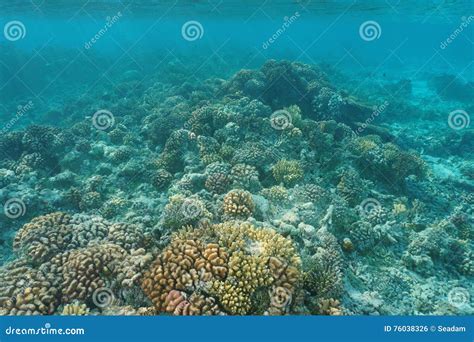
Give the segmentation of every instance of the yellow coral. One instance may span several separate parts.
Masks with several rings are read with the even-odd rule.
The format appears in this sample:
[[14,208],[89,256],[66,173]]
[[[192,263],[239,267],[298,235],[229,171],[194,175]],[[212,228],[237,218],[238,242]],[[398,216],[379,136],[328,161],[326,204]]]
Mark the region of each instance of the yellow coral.
[[89,315],[89,309],[86,304],[75,301],[73,303],[67,304],[63,307],[63,309],[61,313],[61,315],[77,316]]
[[263,189],[261,193],[265,197],[276,202],[283,202],[287,200],[288,200],[289,194],[288,195],[288,190],[283,186],[277,185],[279,186],[273,186],[270,188]]
[[337,300],[332,298],[328,298],[330,299],[320,299],[318,302],[317,306],[318,314],[322,315],[337,316],[343,315],[342,309],[341,309],[339,300]]
[[300,261],[292,242],[270,229],[259,229],[246,222],[226,222],[222,224],[211,225],[198,229],[184,229],[174,235],[170,244],[161,254],[144,277],[142,285],[144,291],[152,301],[158,311],[164,311],[176,314],[218,314],[222,313],[242,315],[252,313],[252,308],[265,306],[269,310],[275,302],[269,297],[266,302],[256,304],[257,293],[263,289],[270,294],[274,287],[284,288],[291,295],[300,282]]
[[255,206],[252,197],[251,193],[247,191],[238,189],[234,189],[227,193],[224,198],[223,209],[225,214],[231,217],[238,218],[246,218],[252,215],[255,209]]
[[304,175],[303,170],[299,162],[295,160],[289,160],[281,159],[273,166],[272,171],[275,180],[287,186],[293,186],[302,179]]

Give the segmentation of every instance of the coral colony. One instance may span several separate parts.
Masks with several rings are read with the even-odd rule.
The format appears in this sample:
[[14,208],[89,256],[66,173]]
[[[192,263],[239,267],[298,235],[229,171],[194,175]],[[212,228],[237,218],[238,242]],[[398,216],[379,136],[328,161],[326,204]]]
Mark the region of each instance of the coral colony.
[[[108,96],[111,105],[67,127],[31,125],[22,130],[4,132],[1,136],[0,185],[5,214],[1,222],[12,238],[2,246],[3,263],[0,269],[0,313],[4,315],[254,315],[472,314],[472,308],[458,299],[467,295],[474,275],[472,189],[455,188],[433,175],[433,170],[418,152],[409,149],[377,126],[380,112],[391,107],[391,103],[375,109],[338,90],[320,67],[269,59],[259,70],[241,70],[228,80],[210,79],[197,85],[170,86],[157,80],[150,88],[125,94],[128,80]],[[465,164],[463,174],[473,180],[474,166]],[[464,134],[465,146],[473,143],[473,135]],[[13,220],[22,220],[22,227],[13,229]]]

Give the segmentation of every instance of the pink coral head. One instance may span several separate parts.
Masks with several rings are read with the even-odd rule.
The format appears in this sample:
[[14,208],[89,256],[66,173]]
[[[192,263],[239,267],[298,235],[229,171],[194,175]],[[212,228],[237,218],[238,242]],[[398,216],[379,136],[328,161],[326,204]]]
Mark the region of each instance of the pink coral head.
[[166,297],[165,300],[166,311],[169,312],[174,312],[176,309],[180,304],[181,303],[186,300],[186,294],[182,292],[175,290],[171,290]]

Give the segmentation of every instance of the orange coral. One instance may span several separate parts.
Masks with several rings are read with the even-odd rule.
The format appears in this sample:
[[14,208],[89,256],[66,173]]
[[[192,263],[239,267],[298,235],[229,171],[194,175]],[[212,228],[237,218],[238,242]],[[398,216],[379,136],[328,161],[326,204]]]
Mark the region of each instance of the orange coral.
[[[270,229],[258,229],[247,223],[239,222],[227,222],[223,224],[213,225],[198,229],[185,229],[174,235],[170,244],[158,257],[150,269],[144,276],[142,287],[144,291],[154,304],[157,310],[179,315],[206,314],[250,314],[255,307],[264,307],[271,313],[285,313],[291,305],[291,297],[299,283],[300,275],[300,260],[291,242]],[[278,300],[272,297],[274,288],[284,289],[290,298],[284,306],[279,305]],[[256,302],[256,294],[263,290],[269,294],[264,302]]]

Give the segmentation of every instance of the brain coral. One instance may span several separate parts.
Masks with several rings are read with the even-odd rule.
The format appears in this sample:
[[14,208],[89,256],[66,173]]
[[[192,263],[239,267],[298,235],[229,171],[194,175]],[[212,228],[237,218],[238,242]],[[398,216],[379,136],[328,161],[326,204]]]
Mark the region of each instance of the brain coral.
[[[256,313],[261,307],[272,313],[282,313],[289,309],[292,296],[298,286],[300,277],[300,261],[292,242],[270,229],[259,229],[247,223],[229,221],[222,224],[211,225],[198,229],[185,229],[174,235],[169,245],[158,257],[149,271],[145,274],[142,286],[145,292],[159,311],[182,315],[187,314],[235,314],[240,315]],[[280,299],[282,292],[286,300]]]

